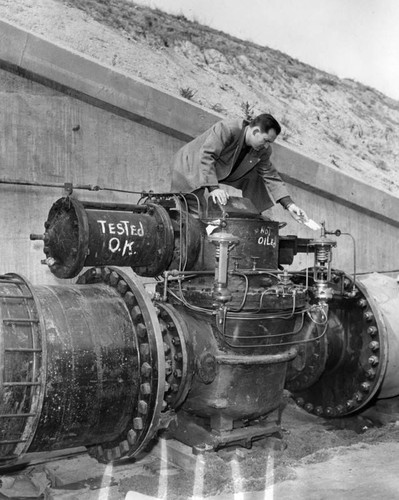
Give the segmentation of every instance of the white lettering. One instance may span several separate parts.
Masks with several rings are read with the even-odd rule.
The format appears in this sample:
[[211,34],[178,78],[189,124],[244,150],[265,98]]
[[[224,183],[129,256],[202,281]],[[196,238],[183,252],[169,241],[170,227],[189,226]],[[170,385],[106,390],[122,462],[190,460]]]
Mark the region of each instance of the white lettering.
[[125,241],[124,246],[122,251],[122,255],[123,257],[126,253],[126,252],[130,255],[134,254],[133,253],[132,247],[134,243],[134,241],[131,242]]
[[98,221],[96,221],[100,224],[101,224],[102,233],[104,234],[105,232],[105,227],[106,221],[100,220]]
[[276,247],[276,238],[272,238],[269,234],[265,236],[260,236],[257,241],[258,245],[271,246],[274,248]]
[[109,240],[109,250],[114,253],[120,249],[120,242],[118,238],[114,237]]
[[116,225],[117,233],[118,235],[122,235],[124,233],[124,229],[122,224],[121,223],[117,223]]

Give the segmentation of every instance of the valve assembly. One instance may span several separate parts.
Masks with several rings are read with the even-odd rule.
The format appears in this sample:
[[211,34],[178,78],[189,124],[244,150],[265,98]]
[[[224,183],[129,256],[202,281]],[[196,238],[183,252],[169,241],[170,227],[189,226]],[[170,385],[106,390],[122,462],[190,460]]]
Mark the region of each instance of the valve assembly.
[[[0,406],[0,464],[12,464],[28,451],[43,451],[84,445],[101,461],[109,462],[137,456],[160,433],[190,445],[194,450],[213,449],[236,444],[250,447],[253,441],[279,432],[284,389],[289,391],[299,406],[321,417],[340,417],[360,410],[389,385],[398,388],[395,371],[388,367],[389,338],[384,313],[366,286],[351,276],[332,267],[332,254],[337,241],[329,239],[323,223],[319,239],[305,239],[279,233],[283,225],[259,215],[249,200],[231,197],[226,207],[210,206],[204,217],[196,218],[189,211],[183,194],[150,194],[138,205],[85,202],[68,195],[54,203],[45,222],[45,233],[30,236],[44,241],[45,264],[57,278],[77,278],[76,284],[33,285],[16,273],[1,276]],[[287,271],[297,253],[313,254],[313,265],[301,271]]]

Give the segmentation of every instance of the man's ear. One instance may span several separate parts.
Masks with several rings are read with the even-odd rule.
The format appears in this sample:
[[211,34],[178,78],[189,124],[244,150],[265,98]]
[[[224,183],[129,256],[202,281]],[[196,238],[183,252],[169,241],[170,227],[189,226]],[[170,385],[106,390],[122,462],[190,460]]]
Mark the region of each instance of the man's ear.
[[260,128],[256,126],[255,127],[251,129],[252,136],[253,135],[257,135],[257,133],[260,133]]

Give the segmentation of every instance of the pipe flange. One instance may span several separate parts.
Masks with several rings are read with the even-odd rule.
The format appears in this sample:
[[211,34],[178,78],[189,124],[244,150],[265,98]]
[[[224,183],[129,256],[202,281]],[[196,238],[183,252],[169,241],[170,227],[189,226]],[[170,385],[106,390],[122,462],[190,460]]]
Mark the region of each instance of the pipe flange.
[[134,457],[145,447],[159,429],[167,425],[170,414],[160,414],[168,407],[164,397],[166,388],[164,346],[160,327],[157,316],[158,313],[144,287],[137,277],[130,277],[119,269],[111,267],[90,269],[79,277],[77,284],[88,284],[103,283],[114,288],[124,301],[131,317],[133,338],[125,339],[133,344],[136,354],[138,379],[132,388],[135,392],[133,404],[132,418],[124,433],[123,439],[119,442],[105,443],[88,449],[90,454],[102,462],[114,462],[126,457]]
[[176,409],[185,399],[189,390],[194,371],[192,350],[187,327],[185,322],[171,305],[159,302],[156,303],[159,310],[159,319],[164,343],[165,361],[166,389],[165,400],[170,408]]
[[386,370],[388,357],[387,330],[381,314],[373,298],[361,282],[354,283],[351,277],[342,273],[335,273],[333,286],[334,296],[329,305],[329,315],[327,332],[328,356],[325,369],[318,380],[311,386],[303,390],[293,390],[293,396],[297,403],[307,411],[323,417],[330,418],[344,416],[358,411],[370,402],[380,388]]

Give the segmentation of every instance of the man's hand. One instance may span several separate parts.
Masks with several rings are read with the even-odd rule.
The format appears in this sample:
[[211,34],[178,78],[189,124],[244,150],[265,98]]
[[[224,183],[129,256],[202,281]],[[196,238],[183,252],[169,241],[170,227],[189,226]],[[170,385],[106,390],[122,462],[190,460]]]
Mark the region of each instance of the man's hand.
[[299,223],[304,223],[309,220],[309,219],[305,211],[300,208],[299,208],[296,204],[292,203],[287,207],[287,209],[290,213],[291,216]]
[[210,196],[215,204],[218,202],[222,205],[226,205],[228,198],[229,200],[229,195],[224,189],[218,188],[219,189],[215,189],[210,192]]

